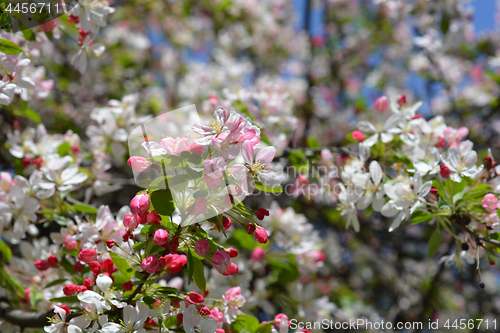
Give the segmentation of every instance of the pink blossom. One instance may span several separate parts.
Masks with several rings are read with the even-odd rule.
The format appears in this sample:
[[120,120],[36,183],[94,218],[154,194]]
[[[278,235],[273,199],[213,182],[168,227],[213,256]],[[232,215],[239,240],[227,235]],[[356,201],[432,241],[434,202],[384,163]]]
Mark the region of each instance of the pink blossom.
[[162,268],[166,268],[168,272],[172,273],[176,273],[180,271],[185,264],[186,266],[187,260],[187,259],[185,255],[172,254],[169,254],[165,256],[160,258],[160,267]]
[[147,211],[150,207],[150,202],[149,197],[146,193],[142,193],[138,195],[137,195],[131,200],[130,207],[132,213],[134,214],[138,214],[138,213]]
[[242,314],[239,308],[244,305],[246,301],[245,297],[241,293],[241,287],[234,287],[227,290],[223,296],[224,314],[224,320],[228,323],[230,323],[236,319],[237,315]]
[[258,246],[252,251],[251,256],[251,260],[255,262],[258,262],[264,259],[265,255],[265,251],[259,246]]
[[162,246],[166,244],[167,244],[169,235],[167,231],[163,229],[159,229],[157,230],[156,230],[154,235],[153,240],[157,245]]
[[382,96],[382,97],[377,98],[374,104],[374,110],[382,112],[384,112],[388,109],[389,103],[389,101],[387,97],[386,96]]
[[482,205],[488,212],[492,213],[496,211],[498,207],[498,201],[497,197],[493,194],[490,193],[485,195],[482,201]]
[[204,174],[203,179],[206,184],[209,188],[219,188],[223,183],[223,173],[226,168],[226,163],[223,157],[219,156],[219,157],[211,159],[207,159],[203,161],[204,169]]
[[204,150],[205,150],[205,146],[202,145],[195,142],[193,142],[190,146],[189,148],[192,153],[197,153],[195,154],[201,155]]
[[83,262],[85,263],[89,263],[96,259],[98,253],[97,252],[95,249],[85,248],[78,254],[78,259]]
[[359,131],[355,130],[352,134],[352,138],[357,141],[359,142],[363,142],[365,139],[365,135]]
[[166,137],[168,138],[163,138],[160,142],[160,146],[164,148],[167,153],[167,154],[177,156],[181,153],[185,151],[190,151],[189,137],[185,137],[181,138],[177,137],[175,139],[170,137]]
[[143,172],[145,170],[150,166],[151,166],[151,162],[147,161],[146,158],[138,156],[133,156],[128,159],[128,165],[132,167],[134,169],[139,172]]
[[157,256],[153,254],[147,258],[143,259],[142,263],[142,267],[146,272],[151,274],[155,273],[159,266],[159,260]]
[[212,264],[217,271],[222,274],[223,274],[227,271],[231,264],[230,257],[230,256],[227,252],[223,251],[216,251],[212,257]]
[[195,251],[199,256],[203,257],[208,253],[210,248],[209,245],[208,241],[206,239],[202,238],[203,239],[198,240],[195,245]]
[[77,241],[72,239],[72,236],[68,235],[64,237],[64,245],[66,249],[71,251],[72,250],[76,249],[77,245]]
[[207,211],[208,205],[208,204],[206,199],[202,197],[198,197],[196,200],[194,209],[193,213],[196,214],[203,214]]

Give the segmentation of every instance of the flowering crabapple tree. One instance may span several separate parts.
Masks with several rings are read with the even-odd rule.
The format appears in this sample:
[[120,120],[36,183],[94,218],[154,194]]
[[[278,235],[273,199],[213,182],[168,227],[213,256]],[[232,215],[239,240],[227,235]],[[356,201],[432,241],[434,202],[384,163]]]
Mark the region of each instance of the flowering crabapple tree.
[[129,1],[81,0],[61,16],[30,29],[0,31],[0,152],[0,306],[0,332],[253,332],[323,331],[319,328],[295,327],[292,323],[366,319],[396,323],[467,318],[496,319],[499,311],[497,258],[500,254],[500,208],[499,121],[498,32],[475,36],[469,1],[332,0],[295,2],[279,0],[158,1],[154,0]]

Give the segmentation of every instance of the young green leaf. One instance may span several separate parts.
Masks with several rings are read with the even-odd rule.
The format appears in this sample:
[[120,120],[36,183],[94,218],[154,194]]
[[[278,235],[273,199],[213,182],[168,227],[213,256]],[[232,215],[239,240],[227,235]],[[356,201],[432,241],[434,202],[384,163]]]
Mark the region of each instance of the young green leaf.
[[11,41],[4,39],[0,39],[0,51],[6,54],[13,55],[21,53],[23,51],[21,48]]
[[436,229],[431,236],[428,246],[428,253],[429,257],[431,257],[435,255],[439,248],[440,247],[442,238],[441,235],[439,228],[436,228]]

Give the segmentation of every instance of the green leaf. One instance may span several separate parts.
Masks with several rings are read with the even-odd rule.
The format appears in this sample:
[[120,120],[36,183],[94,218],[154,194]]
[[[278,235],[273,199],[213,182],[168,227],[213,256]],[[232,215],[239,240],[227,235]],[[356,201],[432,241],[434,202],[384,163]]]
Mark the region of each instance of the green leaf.
[[25,40],[34,41],[36,40],[36,35],[32,30],[28,29],[22,31],[23,36],[27,39]]
[[370,205],[366,210],[364,214],[362,215],[365,217],[366,217],[370,216],[373,212],[374,211],[372,206]]
[[9,246],[6,244],[1,240],[0,241],[0,250],[2,253],[3,259],[7,261],[9,261],[12,257],[12,252]]
[[428,221],[430,220],[438,214],[432,213],[430,213],[426,211],[417,211],[412,215],[411,220],[411,224],[416,224]]
[[62,283],[68,280],[67,278],[62,278],[55,280],[46,285],[45,288],[48,288]]
[[173,212],[175,208],[170,190],[168,189],[161,189],[163,190],[158,190],[151,193],[150,198],[154,208],[157,212],[157,213],[161,215],[172,216]]
[[57,303],[55,302],[66,303],[78,303],[81,301],[76,297],[78,296],[65,296],[67,297],[63,297],[53,298],[48,301],[52,302]]
[[309,137],[308,136],[306,140],[307,142],[307,146],[310,148],[319,148],[320,146],[318,142],[315,138]]
[[73,207],[74,208],[78,211],[83,213],[92,214],[97,214],[98,210],[98,209],[92,206],[85,204],[81,203],[83,204],[74,204]]
[[259,327],[259,323],[258,319],[252,316],[246,315],[238,315],[236,319],[231,325],[231,331],[234,333],[255,332]]
[[193,279],[195,283],[202,292],[206,291],[206,279],[204,273],[204,266],[201,260],[195,257],[193,257]]
[[491,185],[487,184],[482,184],[475,187],[470,190],[462,197],[462,201],[471,201],[482,200],[482,199],[486,194],[494,191],[494,189]]
[[283,191],[281,187],[271,188],[269,188],[261,184],[256,183],[255,186],[255,188],[261,191],[268,193],[282,193]]
[[12,113],[16,116],[23,117],[27,118],[35,123],[41,123],[41,118],[37,112],[31,109],[27,108],[23,110],[16,110]]
[[60,145],[59,146],[57,150],[58,154],[62,157],[63,157],[69,154],[71,150],[71,147],[69,143],[65,142]]
[[154,304],[156,301],[156,299],[150,296],[146,295],[147,296],[144,296],[142,300],[143,300],[145,304],[150,305]]
[[143,242],[139,242],[133,245],[133,249],[138,252],[142,250],[148,243],[147,241]]
[[6,54],[13,55],[21,53],[23,50],[18,46],[14,43],[8,40],[4,39],[0,39],[0,51]]
[[453,202],[455,205],[459,201],[464,197],[465,193],[464,191],[458,193],[453,196]]
[[192,251],[188,248],[186,252],[187,256],[187,267],[188,281],[188,285],[191,283],[194,272],[194,267],[193,258],[191,252]]
[[252,252],[257,245],[257,242],[254,237],[250,235],[245,231],[241,229],[236,229],[233,233],[232,237],[228,238],[226,242],[227,244],[232,245],[236,248],[244,248]]
[[116,267],[120,272],[122,274],[129,280],[131,275],[128,271],[130,267],[128,262],[127,260],[116,253],[112,252],[109,252],[110,257]]
[[440,247],[442,238],[441,235],[439,228],[436,228],[436,229],[431,236],[428,246],[428,253],[429,257],[431,257],[435,255],[439,248]]
[[263,323],[265,324],[260,324],[256,331],[253,333],[271,333],[272,329],[273,323]]

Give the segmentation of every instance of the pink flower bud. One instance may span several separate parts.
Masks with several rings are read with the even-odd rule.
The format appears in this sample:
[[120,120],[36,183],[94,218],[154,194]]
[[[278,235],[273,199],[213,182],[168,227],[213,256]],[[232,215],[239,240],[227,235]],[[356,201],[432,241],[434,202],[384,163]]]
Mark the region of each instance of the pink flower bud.
[[217,271],[222,274],[224,274],[229,268],[231,264],[230,260],[230,256],[227,252],[218,250],[220,251],[216,251],[212,257],[212,264]]
[[115,244],[114,240],[112,240],[108,239],[107,241],[106,239],[106,243],[107,247],[111,249]]
[[365,140],[365,136],[359,131],[355,130],[352,134],[352,138],[357,141],[359,142],[363,142]]
[[265,255],[265,251],[259,246],[258,246],[252,251],[251,256],[251,260],[255,262],[258,262],[264,259]]
[[203,238],[199,240],[198,240],[195,245],[195,251],[199,256],[204,257],[209,251],[209,244],[207,240]]
[[84,281],[84,285],[88,288],[86,289],[91,289],[91,288],[93,284],[93,280],[90,278],[86,278]]
[[169,254],[165,256],[160,258],[160,267],[162,268],[166,268],[168,272],[172,273],[176,273],[180,271],[185,264],[186,266],[187,260],[187,259],[185,255],[172,254]]
[[233,263],[231,263],[231,264],[225,273],[224,273],[221,275],[227,276],[234,275],[238,273],[239,269],[237,265]]
[[84,285],[79,285],[81,286],[77,286],[77,294],[79,294],[88,290],[88,288]]
[[160,246],[162,246],[168,243],[168,239],[169,235],[167,231],[163,229],[158,229],[157,231],[156,229],[153,239],[154,243],[155,243]]
[[142,193],[138,195],[137,195],[131,200],[130,207],[132,213],[135,214],[149,210],[150,206],[150,202],[148,194]]
[[255,237],[258,242],[263,244],[267,243],[268,239],[268,235],[266,230],[262,228],[257,228],[255,231]]
[[139,223],[139,215],[135,214],[134,215],[130,214],[126,214],[124,217],[123,221],[123,225],[130,230],[134,230],[138,227]]
[[200,303],[204,302],[205,299],[204,298],[201,294],[194,292],[189,292],[188,295],[190,300],[194,303]]
[[137,156],[133,156],[128,159],[128,165],[132,167],[134,169],[139,172],[142,172],[148,168],[152,163],[148,161],[143,157]]
[[195,142],[193,142],[189,147],[191,152],[196,154],[201,155],[205,148],[204,146],[199,144]]
[[98,252],[94,249],[84,248],[78,255],[78,259],[83,262],[85,263],[89,263],[94,260],[96,259]]
[[34,263],[35,266],[38,270],[43,271],[47,270],[50,266],[47,260],[36,260]]
[[76,249],[77,245],[77,241],[73,240],[72,241],[72,236],[68,235],[64,238],[64,245],[66,249],[71,251],[72,250]]
[[150,212],[149,212],[147,216],[147,223],[152,224],[160,224],[161,219],[162,219],[160,215],[154,210]]
[[388,108],[389,104],[389,101],[387,97],[386,96],[382,96],[382,97],[377,98],[374,104],[374,110],[381,112],[385,112]]
[[70,296],[77,292],[77,285],[75,284],[68,284],[63,288],[63,292],[66,296]]
[[155,273],[159,266],[159,260],[157,256],[153,254],[147,258],[143,259],[142,263],[142,267],[146,272],[151,274]]
[[95,260],[89,263],[89,265],[90,271],[97,275],[101,273],[101,264],[96,260]]

